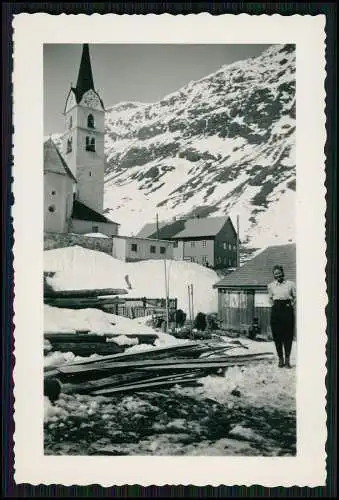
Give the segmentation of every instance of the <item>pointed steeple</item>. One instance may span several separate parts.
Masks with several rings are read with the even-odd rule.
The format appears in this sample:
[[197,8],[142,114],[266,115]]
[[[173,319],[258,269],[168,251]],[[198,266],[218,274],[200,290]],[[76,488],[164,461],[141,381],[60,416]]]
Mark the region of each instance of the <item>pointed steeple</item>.
[[91,89],[94,90],[94,85],[91,64],[89,50],[89,44],[83,44],[82,56],[79,70],[76,88],[76,92],[78,100],[80,100],[84,94],[86,92]]

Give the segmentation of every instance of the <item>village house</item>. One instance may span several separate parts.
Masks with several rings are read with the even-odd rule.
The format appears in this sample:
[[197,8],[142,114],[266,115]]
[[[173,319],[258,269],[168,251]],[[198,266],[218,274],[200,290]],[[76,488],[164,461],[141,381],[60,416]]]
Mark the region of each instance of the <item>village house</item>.
[[67,232],[71,233],[82,234],[99,232],[108,236],[117,235],[119,226],[116,222],[112,221],[103,215],[104,178],[105,166],[104,143],[105,126],[104,122],[105,112],[104,105],[94,86],[88,43],[84,43],[76,87],[71,87],[68,94],[64,111],[65,121],[65,131],[62,137],[63,151],[61,155],[51,138],[44,143],[44,228],[45,232],[60,233]]
[[155,238],[158,236],[163,239],[172,240],[174,243],[174,258],[178,260],[184,260],[197,263],[203,265],[216,269],[221,268],[232,268],[237,266],[237,233],[229,216],[222,216],[220,217],[198,217],[187,219],[182,219],[167,223],[159,223],[158,228],[156,224],[146,224],[138,234],[137,236],[142,237]]
[[296,244],[286,244],[288,245],[271,246],[267,248],[238,269],[232,272],[224,278],[215,284],[213,288],[217,288],[218,292],[218,316],[227,328],[234,329],[238,331],[247,330],[252,323],[254,318],[258,318],[262,334],[271,337],[270,318],[270,307],[269,298],[267,292],[267,284],[273,280],[272,270],[274,265],[278,264],[283,266],[286,279],[296,282]]
[[135,261],[154,259],[156,260],[161,259],[173,259],[174,243],[173,241],[160,240],[156,239],[121,236],[113,236],[113,247],[112,256],[126,262],[137,262]]

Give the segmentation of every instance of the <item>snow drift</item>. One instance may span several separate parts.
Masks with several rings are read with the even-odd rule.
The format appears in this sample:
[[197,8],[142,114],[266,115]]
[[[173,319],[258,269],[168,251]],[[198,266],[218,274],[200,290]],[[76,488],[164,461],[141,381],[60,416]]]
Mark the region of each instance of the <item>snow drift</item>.
[[[163,260],[151,260],[134,263],[126,263],[101,252],[86,249],[77,246],[44,251],[44,271],[54,271],[56,276],[48,278],[48,283],[56,290],[87,289],[100,288],[122,288],[128,291],[127,297],[165,298],[165,265]],[[217,311],[217,291],[212,288],[219,278],[216,272],[198,264],[181,261],[166,260],[166,269],[168,278],[169,296],[178,299],[178,307],[188,313],[188,285],[193,283],[194,295],[194,313],[202,312],[209,313]],[[132,288],[128,289],[126,278],[130,283]]]

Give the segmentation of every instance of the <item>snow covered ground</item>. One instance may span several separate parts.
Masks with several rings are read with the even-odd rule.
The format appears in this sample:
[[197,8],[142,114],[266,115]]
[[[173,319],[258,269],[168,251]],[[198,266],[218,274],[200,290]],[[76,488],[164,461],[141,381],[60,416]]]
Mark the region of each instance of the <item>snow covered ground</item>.
[[[44,251],[44,271],[55,271],[56,275],[47,279],[48,283],[56,290],[84,289],[93,288],[122,288],[128,291],[128,297],[165,298],[165,280],[164,261],[158,260],[150,260],[133,263],[125,263],[102,252],[87,249],[77,246]],[[193,283],[194,295],[194,308],[195,314],[199,312],[209,313],[217,311],[217,291],[211,287],[220,279],[216,272],[198,264],[181,261],[167,260],[167,271],[169,291],[169,296],[178,299],[178,307],[188,313],[188,293],[187,286]],[[132,289],[128,289],[125,277],[128,276]]]

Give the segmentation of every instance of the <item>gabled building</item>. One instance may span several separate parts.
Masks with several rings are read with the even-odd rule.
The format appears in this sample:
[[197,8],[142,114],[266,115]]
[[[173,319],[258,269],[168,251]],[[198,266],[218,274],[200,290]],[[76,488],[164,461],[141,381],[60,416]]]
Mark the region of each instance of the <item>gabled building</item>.
[[296,282],[296,244],[288,244],[267,247],[266,249],[237,269],[216,283],[213,288],[217,288],[218,292],[218,315],[226,327],[238,330],[246,329],[253,322],[253,318],[258,318],[260,324],[262,329],[262,333],[270,335],[271,331],[270,326],[270,305],[267,290],[267,286],[273,279],[272,269],[274,265],[282,265],[284,269],[286,279]]
[[237,267],[237,234],[230,217],[226,216],[220,217],[199,217],[183,220],[178,220],[166,224],[162,223],[157,231],[156,224],[146,224],[136,236],[147,238],[156,238],[158,233],[160,239],[171,240],[175,242],[174,254],[174,258],[180,260],[185,260],[211,267],[215,269],[222,268]]
[[[65,122],[65,131],[62,137],[62,143],[63,153],[61,157],[56,148],[51,146],[51,138],[48,142],[47,147],[54,151],[54,156],[59,158],[59,162],[63,167],[58,169],[67,172],[68,177],[72,179],[73,184],[70,202],[70,182],[68,182],[67,187],[61,190],[59,182],[56,190],[55,177],[45,177],[45,223],[44,230],[48,232],[72,232],[80,234],[99,232],[109,236],[118,234],[118,224],[103,215],[104,180],[105,164],[104,145],[105,123],[105,110],[103,102],[95,88],[92,71],[88,44],[84,44],[76,86],[69,89],[64,110]],[[58,200],[55,206],[54,216],[49,214],[50,199],[52,191],[58,193]],[[44,164],[44,172],[50,172],[51,159],[45,155]]]

